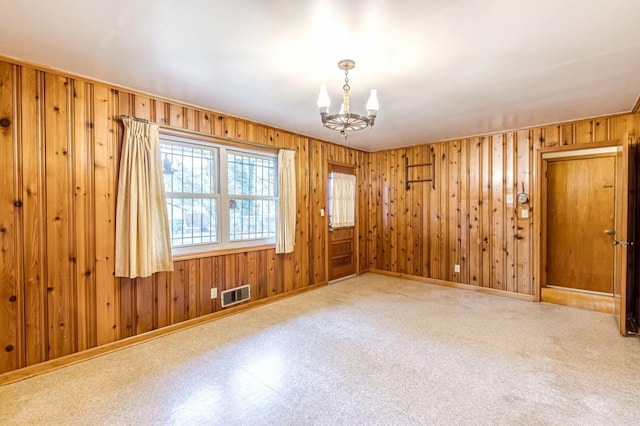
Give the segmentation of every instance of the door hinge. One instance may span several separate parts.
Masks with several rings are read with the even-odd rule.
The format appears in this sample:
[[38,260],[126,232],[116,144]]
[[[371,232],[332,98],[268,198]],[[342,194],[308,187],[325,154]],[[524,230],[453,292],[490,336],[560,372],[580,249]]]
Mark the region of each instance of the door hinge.
[[614,245],[629,246],[633,246],[634,244],[634,242],[622,241],[614,240],[613,243]]

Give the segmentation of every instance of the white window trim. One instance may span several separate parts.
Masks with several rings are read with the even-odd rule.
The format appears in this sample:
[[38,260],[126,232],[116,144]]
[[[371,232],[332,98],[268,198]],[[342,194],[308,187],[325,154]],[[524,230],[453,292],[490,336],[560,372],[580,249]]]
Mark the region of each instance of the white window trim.
[[[228,206],[231,199],[270,199],[278,201],[278,195],[277,178],[275,182],[275,197],[239,195],[231,197],[228,193],[228,176],[227,152],[234,152],[256,156],[260,156],[274,159],[277,167],[277,154],[207,141],[199,139],[167,134],[160,132],[160,144],[198,145],[215,150],[214,161],[217,168],[214,176],[215,196],[202,198],[216,198],[218,207],[217,227],[216,234],[219,242],[213,243],[195,244],[186,246],[172,247],[172,256],[182,256],[222,250],[248,248],[266,245],[275,245],[275,236],[266,238],[260,238],[237,241],[229,241],[229,234],[230,218]],[[276,216],[277,214],[277,202],[276,203]],[[195,197],[201,194],[194,194]],[[227,173],[222,173],[223,169]]]

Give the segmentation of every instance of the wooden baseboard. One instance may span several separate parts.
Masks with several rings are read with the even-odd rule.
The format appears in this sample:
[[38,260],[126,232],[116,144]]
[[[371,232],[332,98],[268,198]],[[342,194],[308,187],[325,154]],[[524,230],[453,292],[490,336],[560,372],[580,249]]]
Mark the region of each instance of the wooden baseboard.
[[562,305],[605,313],[614,314],[616,311],[615,307],[617,299],[611,296],[591,294],[562,289],[542,287],[541,292],[541,301],[543,302]]
[[168,335],[179,331],[245,311],[308,291],[327,285],[327,282],[322,282],[289,291],[285,293],[272,296],[231,307],[216,312],[151,331],[96,347],[30,366],[0,374],[0,386],[13,383],[41,374],[49,372],[80,362],[84,361],[154,339]]
[[527,301],[534,301],[534,295],[511,292],[497,289],[482,287],[459,283],[449,281],[434,279],[402,273],[393,272],[377,269],[370,269],[370,273],[376,273],[416,281],[448,287],[461,289],[510,298]]

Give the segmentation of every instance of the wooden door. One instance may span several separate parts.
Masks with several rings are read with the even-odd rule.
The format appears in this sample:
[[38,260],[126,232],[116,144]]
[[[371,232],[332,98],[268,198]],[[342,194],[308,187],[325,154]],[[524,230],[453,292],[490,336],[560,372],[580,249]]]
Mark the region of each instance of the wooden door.
[[598,157],[561,159],[547,162],[547,216],[546,285],[604,293],[613,295],[614,263],[615,211],[616,157],[612,155]]
[[355,198],[355,186],[354,189],[354,202],[353,206],[354,216],[354,222],[352,226],[335,225],[333,218],[333,213],[335,201],[333,191],[333,176],[337,173],[348,175],[355,176],[355,172],[353,167],[331,164],[329,164],[328,203],[329,210],[328,257],[329,281],[357,274],[356,237],[356,232],[355,219],[357,216]]
[[345,227],[341,228],[330,229],[329,236],[329,250],[330,254],[329,269],[329,279],[333,280],[355,274],[356,268],[354,250],[354,227]]

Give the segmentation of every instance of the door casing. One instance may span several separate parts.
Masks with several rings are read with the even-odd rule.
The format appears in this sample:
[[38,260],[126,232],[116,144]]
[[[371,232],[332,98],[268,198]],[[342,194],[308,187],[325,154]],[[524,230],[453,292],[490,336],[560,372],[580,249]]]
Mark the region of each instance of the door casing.
[[[327,207],[326,212],[325,231],[326,229],[325,239],[327,246],[325,253],[326,276],[329,282],[331,280],[331,247],[330,249],[331,242],[330,238],[329,215],[328,207],[329,203],[328,196],[328,186],[326,188],[326,205]],[[358,208],[358,203],[356,200],[355,207],[355,223],[353,229],[353,255],[354,269],[356,275],[360,273],[359,254],[359,243]],[[355,166],[351,165],[334,162],[328,162],[326,181],[327,185],[328,185],[329,173],[333,172],[356,175],[356,189],[358,184],[356,170]]]
[[[609,153],[613,152],[617,153],[619,165],[624,165],[627,160],[628,135],[625,135],[623,142],[611,141],[590,144],[586,146],[565,146],[536,149],[537,153],[533,171],[533,179],[535,183],[534,205],[540,212],[532,212],[534,219],[534,269],[536,278],[534,284],[534,301],[541,301],[541,284],[546,282],[546,212],[544,195],[546,161],[554,158],[575,156],[580,157],[599,156],[605,152]],[[624,289],[626,288],[626,270],[623,266],[626,262],[626,248],[622,246],[616,246],[614,257],[614,293],[619,292],[613,296],[618,298],[616,305],[617,318],[621,334],[626,335],[626,297]],[[625,176],[628,167],[617,167],[615,209],[616,221],[615,228],[617,240],[627,240],[627,193],[628,181]]]

